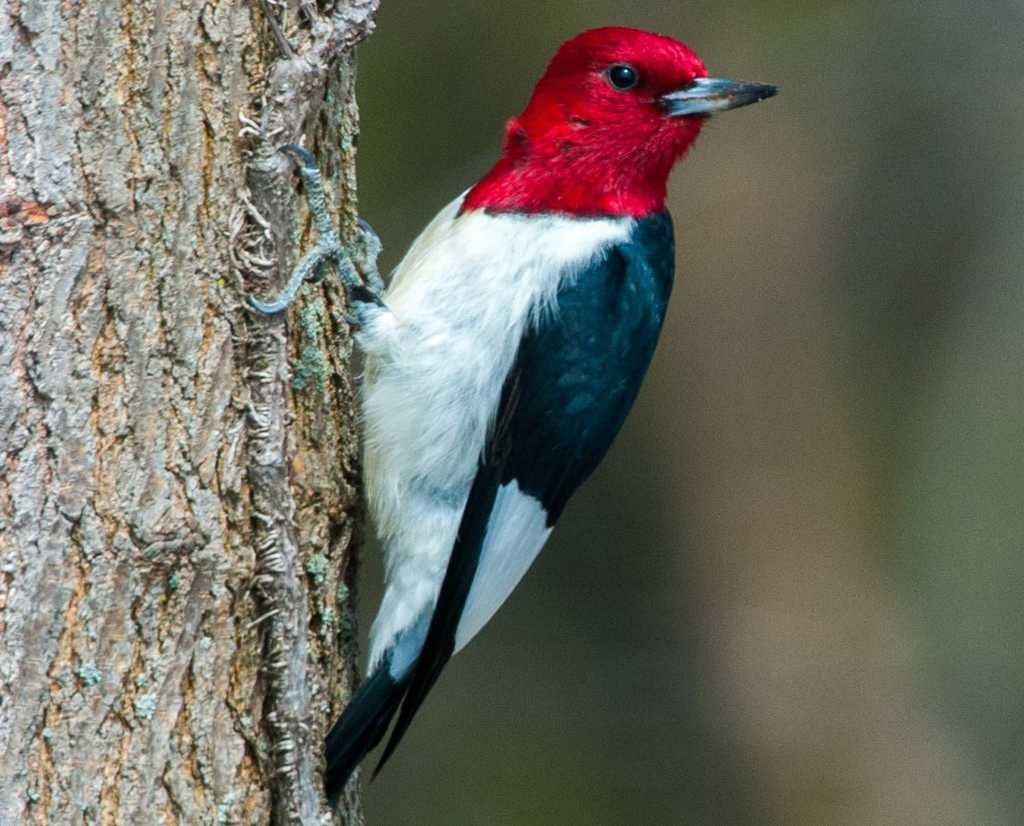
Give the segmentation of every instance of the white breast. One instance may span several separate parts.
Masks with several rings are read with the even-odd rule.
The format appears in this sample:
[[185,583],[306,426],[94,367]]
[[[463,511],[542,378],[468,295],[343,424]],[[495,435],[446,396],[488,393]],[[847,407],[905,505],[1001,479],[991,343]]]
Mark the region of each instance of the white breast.
[[615,243],[627,239],[633,221],[623,218],[572,219],[559,216],[492,215],[478,210],[458,215],[461,197],[440,213],[416,240],[394,274],[386,298],[387,310],[372,311],[358,338],[368,355],[364,392],[366,490],[371,512],[385,547],[387,585],[384,599],[371,635],[371,667],[398,633],[414,625],[423,612],[433,609],[467,495],[507,375],[527,323],[551,304],[561,283]]

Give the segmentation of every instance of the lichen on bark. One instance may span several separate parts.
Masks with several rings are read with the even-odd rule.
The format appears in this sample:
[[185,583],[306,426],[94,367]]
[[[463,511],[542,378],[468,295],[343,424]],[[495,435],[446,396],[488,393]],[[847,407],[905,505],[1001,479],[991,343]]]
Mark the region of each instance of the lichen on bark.
[[[0,360],[0,755],[0,823],[320,823],[318,739],[352,683],[354,656],[350,594],[360,519],[351,342],[342,314],[343,296],[332,284],[302,299],[313,322],[290,330],[288,320],[253,318],[242,307],[243,292],[280,277],[304,236],[287,163],[274,150],[277,141],[311,139],[350,227],[355,211],[353,141],[358,126],[352,90],[356,45],[371,29],[376,0],[267,7],[294,51],[283,57],[260,4],[245,2],[117,3],[87,0],[77,4],[0,2]],[[289,377],[301,347],[318,350],[316,378],[297,388]],[[238,137],[240,112],[262,125],[258,137]],[[360,822],[357,802],[351,800],[344,822]]]

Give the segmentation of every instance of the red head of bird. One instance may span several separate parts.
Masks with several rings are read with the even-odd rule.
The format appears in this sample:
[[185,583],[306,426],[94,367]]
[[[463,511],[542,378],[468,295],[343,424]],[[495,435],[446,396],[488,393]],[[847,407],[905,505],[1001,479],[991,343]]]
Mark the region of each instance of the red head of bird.
[[673,166],[695,140],[709,114],[764,99],[776,93],[772,86],[708,78],[703,61],[686,45],[667,36],[621,27],[609,27],[586,31],[563,44],[540,79],[524,112],[507,124],[503,155],[493,169],[467,194],[462,210],[484,208],[496,211],[557,212],[584,215],[644,215],[664,208],[667,180]]

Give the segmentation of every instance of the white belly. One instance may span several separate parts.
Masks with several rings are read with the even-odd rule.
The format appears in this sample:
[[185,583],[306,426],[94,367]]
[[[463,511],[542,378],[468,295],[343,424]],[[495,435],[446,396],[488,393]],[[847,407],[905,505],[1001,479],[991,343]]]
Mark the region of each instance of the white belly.
[[[385,550],[386,592],[371,633],[370,669],[398,635],[433,610],[464,506],[507,375],[527,324],[551,306],[560,283],[613,243],[626,239],[632,223],[627,219],[570,219],[558,216],[491,215],[478,210],[456,217],[461,197],[436,216],[396,270],[386,297],[387,310],[372,311],[358,338],[368,357],[363,393],[365,480],[369,508]],[[498,607],[476,605],[473,615],[486,619]],[[501,601],[514,586],[513,582],[494,591]],[[460,647],[473,635],[460,634]]]

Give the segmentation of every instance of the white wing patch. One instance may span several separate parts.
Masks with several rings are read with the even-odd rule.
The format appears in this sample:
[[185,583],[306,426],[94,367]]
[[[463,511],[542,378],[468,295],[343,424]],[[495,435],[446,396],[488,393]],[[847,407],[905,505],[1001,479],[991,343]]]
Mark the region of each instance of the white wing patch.
[[455,652],[461,650],[491,618],[523,577],[551,533],[551,529],[546,523],[546,513],[538,500],[522,492],[515,481],[499,488],[494,507],[490,516],[479,563],[455,636]]

